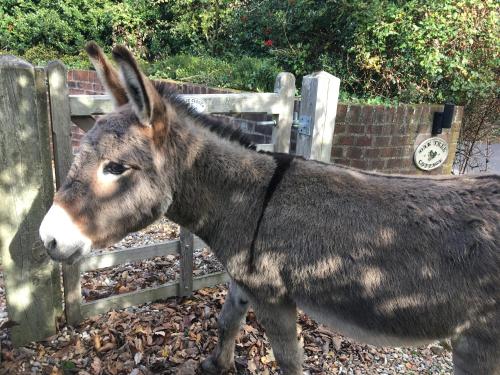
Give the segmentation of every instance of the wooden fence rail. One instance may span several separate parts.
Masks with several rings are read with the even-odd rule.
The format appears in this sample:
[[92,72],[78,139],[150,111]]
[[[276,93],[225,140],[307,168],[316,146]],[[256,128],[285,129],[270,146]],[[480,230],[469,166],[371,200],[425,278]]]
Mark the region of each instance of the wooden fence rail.
[[[107,113],[113,110],[109,97],[102,95],[68,95],[66,67],[60,62],[52,62],[45,68],[35,68],[12,57],[0,57],[0,192],[8,197],[0,210],[0,242],[5,276],[9,317],[18,324],[13,330],[13,341],[18,346],[33,340],[38,340],[54,334],[56,317],[62,313],[60,286],[60,266],[49,260],[38,237],[38,227],[50,204],[54,185],[59,188],[68,172],[73,158],[70,129],[72,120],[86,131],[94,122],[93,116]],[[62,265],[64,310],[68,324],[75,324],[89,316],[120,308],[175,296],[188,296],[194,290],[226,282],[229,276],[223,271],[193,278],[193,251],[207,246],[198,238],[181,227],[180,239],[157,244],[107,252],[93,253],[73,265]],[[209,113],[266,112],[274,116],[276,125],[273,129],[272,144],[258,145],[259,150],[289,152],[295,92],[295,78],[289,73],[280,73],[276,80],[274,93],[186,95],[181,96],[199,111]],[[114,296],[82,304],[80,280],[83,272],[170,254],[180,256],[180,280],[155,287]],[[311,77],[312,84],[307,84],[303,93],[309,104],[302,115],[301,136],[297,142],[300,155],[325,161],[332,140],[335,112],[329,111],[324,106],[336,105],[338,94],[338,83],[333,76],[324,73]],[[55,182],[52,178],[51,145],[55,172]]]

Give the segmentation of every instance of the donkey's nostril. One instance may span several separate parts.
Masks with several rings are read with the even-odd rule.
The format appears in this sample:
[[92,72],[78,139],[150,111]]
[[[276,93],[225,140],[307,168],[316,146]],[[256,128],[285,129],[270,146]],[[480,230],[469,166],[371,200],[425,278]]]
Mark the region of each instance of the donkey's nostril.
[[53,250],[55,249],[57,245],[57,241],[55,239],[51,239],[51,240],[47,242],[46,247],[49,250]]

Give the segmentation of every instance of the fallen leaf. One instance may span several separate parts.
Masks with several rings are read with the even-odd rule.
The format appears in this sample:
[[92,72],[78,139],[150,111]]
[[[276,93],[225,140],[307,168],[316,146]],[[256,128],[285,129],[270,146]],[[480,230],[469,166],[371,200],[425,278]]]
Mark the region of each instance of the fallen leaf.
[[169,348],[166,346],[164,346],[161,351],[160,354],[163,358],[165,358],[169,356],[170,352]]
[[141,352],[137,352],[134,356],[134,360],[136,365],[140,363],[142,359],[143,355]]
[[92,360],[91,368],[93,372],[94,375],[98,375],[101,373],[102,369],[102,363],[99,357],[94,357],[93,362]]
[[106,352],[115,348],[116,346],[116,344],[112,342],[108,342],[102,346],[96,351],[101,352]]
[[254,359],[250,359],[248,362],[247,368],[250,372],[255,373],[257,372],[257,367],[254,361],[252,360]]
[[122,286],[119,287],[117,291],[119,295],[120,294],[128,293],[131,290],[127,287],[122,285]]
[[267,355],[261,357],[261,362],[264,364],[268,364],[275,361],[275,358],[273,353],[271,349]]
[[100,335],[96,334],[93,337],[94,349],[98,352],[101,347],[101,339]]
[[64,374],[62,369],[60,369],[55,366],[53,366],[51,371],[50,374],[51,375],[62,375]]
[[189,360],[179,366],[175,373],[177,375],[195,375],[198,367],[198,363],[192,359],[189,359]]

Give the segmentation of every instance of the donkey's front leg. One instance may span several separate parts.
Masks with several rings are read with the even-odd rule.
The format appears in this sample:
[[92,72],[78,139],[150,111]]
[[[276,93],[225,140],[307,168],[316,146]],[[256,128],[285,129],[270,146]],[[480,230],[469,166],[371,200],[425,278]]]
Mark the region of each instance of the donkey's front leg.
[[303,375],[302,371],[303,353],[297,338],[296,311],[296,307],[294,303],[290,302],[277,305],[271,305],[251,300],[257,315],[258,321],[263,325],[270,340],[273,349],[274,355],[284,375]]
[[232,281],[221,312],[218,319],[218,325],[219,341],[213,353],[208,358],[203,361],[201,366],[204,374],[225,374],[231,372],[234,368],[234,354],[235,340],[240,328],[241,321],[245,316],[247,312],[249,303],[247,298],[243,291]]

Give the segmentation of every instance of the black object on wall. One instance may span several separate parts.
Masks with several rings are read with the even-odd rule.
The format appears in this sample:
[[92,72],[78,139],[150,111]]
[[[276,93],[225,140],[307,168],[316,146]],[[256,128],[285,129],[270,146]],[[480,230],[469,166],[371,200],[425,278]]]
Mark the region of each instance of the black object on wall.
[[450,103],[445,103],[443,112],[435,112],[433,120],[432,133],[434,135],[442,133],[442,128],[451,128],[456,106]]

